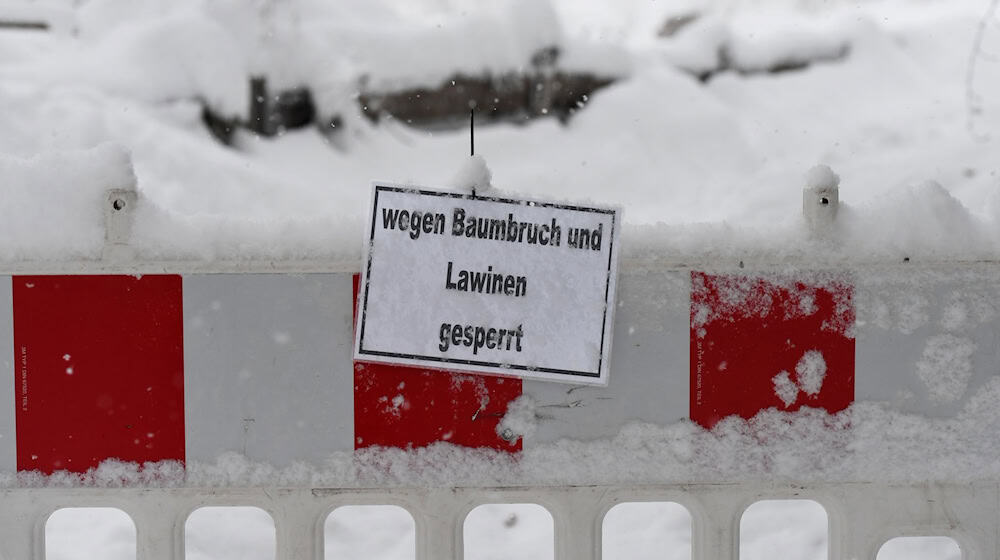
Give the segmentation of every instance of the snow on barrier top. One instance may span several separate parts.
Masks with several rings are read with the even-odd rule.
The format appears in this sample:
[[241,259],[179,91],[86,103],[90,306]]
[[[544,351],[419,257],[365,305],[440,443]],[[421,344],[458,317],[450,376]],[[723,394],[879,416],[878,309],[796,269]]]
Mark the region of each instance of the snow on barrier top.
[[[83,217],[66,214],[61,221],[88,225],[63,227],[47,213],[21,215],[1,226],[8,228],[0,313],[0,361],[10,381],[0,386],[13,406],[1,415],[0,463],[8,485],[133,484],[214,486],[295,485],[344,487],[713,482],[749,480],[832,481],[984,480],[999,476],[995,441],[1000,363],[993,341],[999,324],[1000,284],[996,260],[934,259],[910,241],[914,259],[844,258],[838,189],[832,172],[816,169],[803,193],[805,216],[792,249],[780,262],[749,253],[730,259],[624,258],[619,278],[610,384],[596,387],[426,370],[420,367],[354,362],[350,354],[359,265],[337,260],[148,260],[142,257],[143,199],[136,196],[124,154],[106,146],[91,152],[16,164],[24,199],[50,173],[76,172],[78,208],[94,208]],[[626,246],[652,242],[632,230],[622,238]],[[921,203],[935,216],[943,210],[931,195]],[[37,240],[18,234],[41,224]],[[834,257],[795,253],[807,247]]]
[[[743,261],[745,265],[800,268],[915,263],[986,262],[1000,260],[1000,225],[968,209],[939,184],[929,182],[893,191],[860,207],[841,200],[835,220],[818,230],[810,225],[813,214],[797,212],[767,226],[731,224],[725,222],[665,223],[640,220],[623,224],[622,259],[630,265],[692,265],[729,268]],[[134,212],[129,241],[134,260],[126,268],[156,271],[163,263],[175,271],[260,269],[279,271],[357,271],[362,254],[358,234],[364,227],[368,194],[363,185],[329,194],[340,206],[336,212],[311,213],[310,203],[327,208],[329,202],[320,202],[289,184],[285,193],[264,192],[268,205],[225,214],[216,209],[200,213],[198,196],[176,201],[168,208],[146,197]],[[0,260],[8,271],[29,270],[36,272],[84,267],[94,271],[108,266],[99,259],[105,248],[101,205],[107,189],[121,186],[135,190],[135,177],[128,154],[119,146],[108,143],[91,149],[47,152],[29,159],[0,155],[0,170],[6,178],[4,206],[13,210],[0,224]],[[826,211],[816,190],[809,189],[822,212]],[[243,199],[243,193],[211,193],[212,198],[228,194]],[[762,206],[760,201],[747,201],[747,207]],[[796,191],[793,196],[797,206],[802,193]]]

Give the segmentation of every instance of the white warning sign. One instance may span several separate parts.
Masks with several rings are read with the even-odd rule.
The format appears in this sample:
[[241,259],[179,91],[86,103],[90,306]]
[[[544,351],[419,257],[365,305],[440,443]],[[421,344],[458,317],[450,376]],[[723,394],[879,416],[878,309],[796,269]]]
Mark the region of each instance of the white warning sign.
[[355,359],[588,384],[606,384],[609,366],[619,250],[620,209],[500,197],[486,197],[400,185],[375,184],[366,240],[355,347]]

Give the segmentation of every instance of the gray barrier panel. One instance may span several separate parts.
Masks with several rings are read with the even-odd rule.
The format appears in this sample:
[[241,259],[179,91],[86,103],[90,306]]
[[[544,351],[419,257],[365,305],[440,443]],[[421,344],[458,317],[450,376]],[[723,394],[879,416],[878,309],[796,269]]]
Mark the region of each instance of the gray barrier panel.
[[14,360],[12,280],[12,276],[0,276],[0,472],[12,472],[16,471],[15,402],[16,365]]
[[664,270],[631,271],[623,270],[619,276],[618,295],[610,377],[608,387],[577,386],[525,380],[522,392],[534,399],[539,408],[538,430],[524,445],[554,441],[561,438],[590,439],[615,436],[624,423],[635,421],[664,424],[687,418],[689,413],[689,308],[690,272],[686,270]]
[[288,275],[246,274],[189,275],[184,278],[184,310],[186,453],[189,460],[212,461],[222,452],[233,451],[282,467],[297,460],[319,463],[332,451],[353,449],[353,407],[351,274]]

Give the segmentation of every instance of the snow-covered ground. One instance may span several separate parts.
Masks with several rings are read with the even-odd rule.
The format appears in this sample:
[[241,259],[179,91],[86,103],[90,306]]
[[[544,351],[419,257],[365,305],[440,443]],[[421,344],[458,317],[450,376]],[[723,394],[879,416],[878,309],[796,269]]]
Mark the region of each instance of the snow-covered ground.
[[[137,3],[93,0],[78,8],[77,35],[15,31],[0,33],[0,169],[11,178],[5,198],[20,218],[0,224],[0,259],[95,255],[100,243],[87,212],[52,213],[32,185],[59,183],[76,192],[104,187],[109,165],[87,165],[96,146],[109,142],[128,153],[145,204],[135,239],[146,256],[200,258],[298,257],[355,259],[360,253],[357,237],[372,180],[447,185],[468,152],[467,131],[422,131],[391,120],[373,126],[352,100],[359,76],[400,77],[404,84],[437,84],[451,72],[523,67],[525,51],[550,42],[565,46],[567,63],[625,76],[593,97],[565,126],[553,118],[480,128],[476,150],[488,159],[498,189],[544,197],[615,202],[626,208],[626,254],[730,254],[751,249],[782,254],[808,252],[801,235],[800,192],[806,171],[818,163],[829,164],[842,178],[843,226],[838,255],[996,256],[1000,200],[994,142],[1000,115],[1000,68],[991,55],[1000,48],[1000,30],[991,16],[982,30],[982,53],[975,55],[973,42],[988,7],[987,0],[827,2],[760,1],[579,3],[501,2],[487,9],[470,2],[273,2],[258,10],[241,10],[236,2]],[[248,72],[275,69],[280,82],[312,84],[320,106],[343,111],[339,130],[299,129],[271,139],[238,132],[235,150],[215,142],[200,121],[199,98],[222,112],[246,114]],[[703,84],[690,74],[715,64],[722,44],[742,69],[767,67],[795,55],[819,56],[843,49],[844,57],[777,74],[722,71]],[[693,13],[703,15],[669,39],[652,32],[672,15]],[[317,37],[344,45],[285,45],[284,41]],[[427,56],[396,56],[408,44],[418,45]],[[78,186],[56,180],[71,167]],[[41,235],[32,225],[60,225]],[[453,49],[466,32],[474,38]]]
[[[466,130],[423,130],[389,119],[373,125],[354,101],[360,82],[387,88],[437,85],[454,73],[519,70],[537,49],[554,44],[563,48],[565,67],[616,76],[566,123],[550,118],[478,128],[475,149],[488,160],[497,189],[538,197],[622,204],[626,212],[624,256],[715,257],[749,254],[804,260],[819,258],[801,217],[801,192],[808,169],[826,163],[841,177],[837,244],[823,245],[822,258],[869,260],[903,257],[1000,259],[1000,61],[1000,23],[989,0],[628,0],[623,2],[423,0],[417,2],[288,0],[247,4],[234,0],[173,2],[110,0],[40,4],[15,0],[6,13],[45,15],[53,25],[51,32],[0,29],[0,207],[0,261],[96,258],[102,249],[101,194],[106,187],[135,181],[143,201],[133,238],[143,259],[301,258],[358,261],[360,234],[372,179],[446,187],[468,158]],[[972,459],[955,467],[959,479],[982,472],[975,453],[994,441],[969,427],[1000,424],[988,405],[994,384],[959,417],[888,449],[865,437],[892,412],[864,403],[842,420],[855,426],[852,443],[868,473],[902,464],[892,475],[908,480],[930,476],[944,463],[918,461],[925,444]],[[310,85],[321,113],[343,115],[337,129],[309,127],[266,139],[241,130],[231,148],[216,141],[200,121],[202,103],[225,115],[247,117],[247,75],[266,72],[275,86]],[[797,558],[824,558],[826,519],[807,504],[769,503],[745,517],[741,558],[775,558],[775,540],[803,551]],[[659,506],[608,517],[608,558],[649,558],[652,550],[689,555],[690,519],[674,506]],[[552,558],[544,511],[489,506],[467,525],[470,559],[498,549],[508,558]],[[131,558],[129,523],[112,512],[54,516],[48,558]],[[188,558],[269,558],[268,519],[206,514],[189,521]],[[388,529],[384,538],[334,519],[326,523],[330,557],[412,558],[412,525],[386,511],[356,510],[347,519]],[[880,558],[959,558],[952,542],[941,540],[889,543]],[[584,460],[627,447],[638,432],[573,448]],[[762,450],[784,457],[786,466],[806,463],[812,450],[778,447]],[[732,448],[704,436],[706,465]],[[803,69],[770,74],[762,69],[802,60],[812,61]],[[698,16],[670,36],[661,36],[665,23]],[[762,417],[758,427],[795,430],[781,419]],[[856,471],[830,469],[814,476],[849,479]],[[672,437],[693,427],[650,427]],[[842,436],[826,433],[814,439],[816,449]],[[527,472],[545,457],[526,458]]]

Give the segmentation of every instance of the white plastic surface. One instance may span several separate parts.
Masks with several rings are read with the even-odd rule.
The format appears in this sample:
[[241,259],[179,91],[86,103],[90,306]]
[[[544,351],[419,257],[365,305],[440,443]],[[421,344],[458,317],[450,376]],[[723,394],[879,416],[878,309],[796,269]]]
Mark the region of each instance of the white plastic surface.
[[414,488],[390,490],[348,490],[327,488],[181,489],[83,489],[11,489],[0,491],[0,557],[9,560],[43,560],[47,516],[61,507],[116,507],[129,514],[136,525],[138,560],[181,560],[184,549],[184,527],[190,513],[204,506],[254,506],[266,511],[275,521],[278,560],[322,560],[324,524],[329,513],[339,506],[362,504],[397,504],[414,516],[417,560],[463,559],[463,524],[468,513],[483,503],[536,503],[551,513],[554,524],[556,560],[597,560],[602,548],[602,522],[606,513],[618,503],[640,501],[672,501],[687,507],[692,517],[692,559],[697,560],[734,560],[738,558],[741,518],[746,507],[763,499],[811,499],[822,505],[829,517],[829,559],[834,560],[873,560],[886,540],[902,535],[934,535],[952,537],[962,549],[964,560],[990,560],[1000,556],[998,541],[1000,487],[996,483],[905,485],[850,483],[831,485],[703,484],[692,485],[505,488]]

